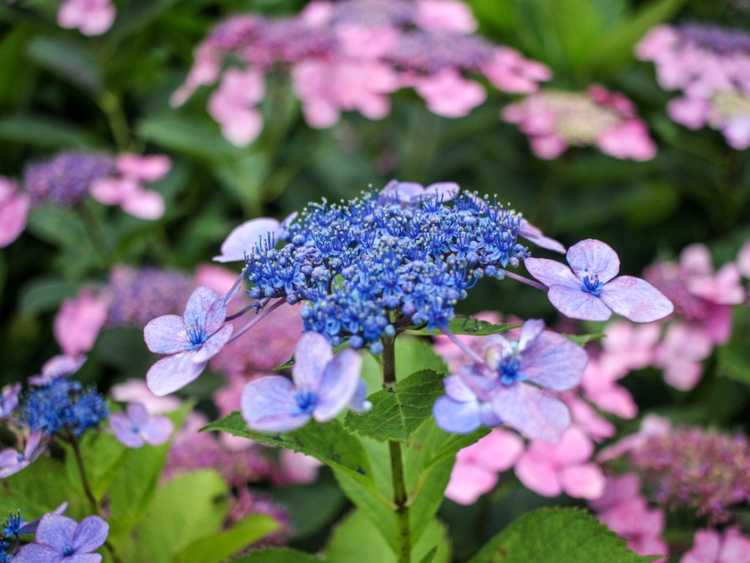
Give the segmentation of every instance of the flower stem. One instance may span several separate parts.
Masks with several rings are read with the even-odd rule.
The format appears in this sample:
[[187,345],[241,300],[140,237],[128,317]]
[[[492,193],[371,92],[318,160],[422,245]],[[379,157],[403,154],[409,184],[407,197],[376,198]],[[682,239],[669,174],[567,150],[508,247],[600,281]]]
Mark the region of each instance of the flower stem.
[[[94,513],[101,516],[100,506],[96,499],[90,484],[85,468],[77,439],[70,433],[68,440],[72,448],[84,492],[89,502]],[[106,541],[104,545],[114,563],[123,563],[123,561],[119,556],[110,541]]]
[[286,302],[284,299],[280,299],[262,311],[260,312],[234,333],[227,343],[228,344],[236,340],[246,332],[269,315],[275,310]]
[[541,283],[510,271],[503,270],[504,274],[507,278],[512,279],[519,282],[529,286],[546,292],[548,289],[548,287]]
[[[411,563],[411,536],[409,516],[408,497],[406,489],[402,449],[399,441],[389,441],[389,449],[393,491],[393,500],[398,520],[399,536],[399,553],[397,554],[399,563]],[[383,386],[386,391],[395,393],[396,378],[395,351],[394,338],[385,338],[383,352]]]

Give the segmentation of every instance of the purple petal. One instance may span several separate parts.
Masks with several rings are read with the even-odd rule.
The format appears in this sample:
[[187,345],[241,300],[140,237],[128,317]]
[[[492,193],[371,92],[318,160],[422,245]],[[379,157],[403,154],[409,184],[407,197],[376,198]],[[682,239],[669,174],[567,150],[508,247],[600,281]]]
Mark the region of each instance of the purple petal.
[[518,343],[521,350],[525,350],[543,331],[545,327],[545,324],[543,320],[535,319],[529,319],[522,325],[520,338]]
[[144,327],[144,340],[149,350],[154,353],[165,354],[171,354],[184,351],[189,349],[191,345],[187,337],[185,326],[182,317],[175,315],[163,315],[152,320]]
[[479,401],[458,402],[446,396],[439,397],[433,407],[433,414],[435,418],[437,426],[448,432],[462,434],[470,433],[481,426],[480,409]]
[[[26,523],[23,525],[19,532],[20,535],[35,534],[39,524],[40,520],[39,519]],[[50,514],[62,515],[67,510],[68,506],[68,502],[63,502],[52,512]]]
[[197,363],[193,362],[194,352],[184,352],[163,359],[155,363],[147,372],[146,379],[149,390],[156,396],[164,396],[174,392],[189,384],[199,376],[206,367],[206,363]]
[[582,279],[586,274],[594,274],[598,277],[600,282],[605,283],[614,278],[619,273],[620,263],[617,253],[610,246],[603,242],[593,239],[587,239],[577,243],[568,249],[566,256],[568,262],[572,269],[578,277]]
[[76,554],[71,557],[63,559],[63,563],[101,563],[102,559],[102,556],[98,554]]
[[53,514],[46,514],[40,521],[35,538],[37,543],[41,543],[49,546],[61,553],[70,546],[78,525],[75,520],[64,516]]
[[467,402],[476,401],[477,397],[472,390],[460,376],[456,375],[450,375],[443,380],[445,392],[448,397],[458,402]]
[[367,399],[367,387],[366,382],[360,378],[356,391],[349,404],[349,408],[356,413],[361,414],[367,412],[372,409],[372,404]]
[[400,182],[396,180],[391,180],[382,191],[381,194],[390,198],[394,198],[403,203],[409,203],[416,198],[424,194],[424,187],[420,184],[412,182]]
[[226,315],[226,307],[222,298],[211,289],[204,287],[199,287],[194,290],[189,299],[185,309],[183,317],[185,326],[188,330],[195,330],[210,335],[217,331],[223,325]]
[[257,431],[266,432],[287,432],[298,428],[306,424],[311,419],[310,414],[300,412],[299,407],[295,398],[297,390],[290,380],[281,376],[270,375],[258,378],[248,383],[243,391],[241,401],[241,410],[243,417],[250,428]]
[[525,258],[524,264],[528,272],[535,278],[548,287],[557,286],[561,286],[573,288],[581,288],[581,282],[575,275],[568,266],[554,260],[535,258]]
[[564,403],[534,386],[519,383],[510,387],[506,387],[497,391],[492,401],[494,410],[504,423],[510,426],[531,439],[539,439],[551,442],[558,441],[562,433],[570,424],[570,414]]
[[143,446],[144,442],[139,433],[134,430],[132,421],[130,420],[128,416],[122,413],[114,413],[110,415],[110,426],[116,438],[124,445],[131,448],[139,448]]
[[86,356],[82,355],[76,356],[59,355],[51,358],[42,366],[42,375],[51,379],[61,376],[71,374],[76,372],[82,367],[86,360]]
[[41,431],[34,431],[29,434],[24,451],[24,455],[28,461],[32,461],[38,458],[45,449],[46,445],[43,441],[44,435]]
[[73,537],[73,546],[77,552],[85,553],[89,553],[94,551],[103,545],[109,533],[109,526],[107,522],[98,516],[90,516],[85,518],[78,524]]
[[141,437],[149,444],[155,446],[165,443],[170,437],[173,431],[173,424],[169,418],[162,416],[155,416],[144,425],[141,429]]
[[434,183],[428,186],[424,191],[425,196],[435,195],[441,202],[447,202],[455,198],[460,191],[459,185],[453,182],[440,182],[438,183]]
[[213,357],[217,355],[228,342],[233,334],[234,328],[232,324],[227,324],[207,340],[195,354],[193,358],[193,362],[198,363],[203,363],[209,360]]
[[49,546],[34,543],[23,546],[12,559],[12,563],[60,563],[64,561],[62,553]]
[[524,219],[521,223],[519,231],[520,236],[528,240],[537,246],[542,248],[563,254],[565,254],[566,250],[562,244],[556,240],[546,236],[544,234],[541,230]]
[[258,244],[269,236],[276,237],[280,228],[279,222],[274,219],[268,218],[258,218],[246,222],[235,228],[224,241],[221,247],[221,255],[214,257],[214,261],[225,263],[230,262],[243,261],[246,255],[251,254]]
[[17,383],[12,385],[7,386],[2,390],[2,394],[0,396],[0,419],[4,418],[12,414],[18,405],[21,389],[21,383]]
[[0,452],[0,478],[4,478],[13,474],[20,470],[19,465],[21,464],[18,460],[19,452],[12,448],[6,448]]
[[594,321],[604,321],[610,318],[611,312],[601,299],[578,288],[571,288],[559,286],[553,286],[548,292],[548,299],[559,311],[569,318]]
[[139,426],[145,424],[149,419],[149,415],[148,411],[143,404],[136,402],[132,402],[127,405],[126,410],[127,416],[133,424]]
[[606,284],[602,290],[601,298],[614,312],[623,316],[634,322],[650,322],[664,318],[673,312],[673,305],[664,295],[653,286],[644,280],[630,276],[621,276]]
[[362,364],[361,356],[350,348],[341,352],[328,363],[322,377],[318,391],[318,400],[314,413],[314,418],[319,422],[325,422],[332,419],[351,402],[357,390],[360,380],[360,375]]
[[301,389],[317,391],[327,365],[333,357],[333,349],[323,335],[312,332],[307,332],[302,335],[295,348],[295,363],[292,370],[292,376],[296,385]]
[[565,337],[550,331],[545,331],[521,354],[521,372],[532,382],[542,387],[558,391],[567,390],[579,384],[588,360],[585,350]]

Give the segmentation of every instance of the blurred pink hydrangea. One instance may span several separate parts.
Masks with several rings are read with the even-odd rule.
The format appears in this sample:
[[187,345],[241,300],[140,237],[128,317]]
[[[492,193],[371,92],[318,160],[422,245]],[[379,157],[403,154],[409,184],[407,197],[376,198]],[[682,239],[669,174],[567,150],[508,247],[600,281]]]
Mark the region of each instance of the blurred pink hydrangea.
[[635,50],[639,59],[655,62],[658,82],[665,90],[679,90],[682,96],[672,100],[667,109],[672,119],[691,129],[696,129],[707,126],[721,131],[729,145],[738,150],[750,148],[750,55],[750,35],[744,31],[730,29],[708,24],[669,25],[656,26],[641,41]]
[[59,9],[57,16],[58,23],[61,27],[71,29],[78,29],[82,34],[90,36],[100,35],[107,32],[114,22],[116,15],[116,9],[110,0],[64,0]]
[[[298,16],[272,19],[251,15],[235,16],[218,25],[196,49],[194,63],[185,82],[172,97],[173,105],[182,105],[198,87],[221,83],[209,101],[209,111],[222,127],[225,137],[232,143],[242,146],[252,142],[261,131],[262,120],[257,107],[264,95],[263,80],[271,68],[280,64],[289,69],[294,89],[302,102],[305,118],[311,127],[322,128],[336,124],[342,111],[356,111],[370,119],[381,119],[390,112],[390,95],[403,87],[413,88],[426,101],[430,111],[445,117],[462,117],[483,102],[486,96],[484,88],[470,77],[484,76],[497,88],[504,91],[528,93],[536,91],[539,82],[550,79],[549,70],[540,63],[528,60],[512,49],[495,45],[474,34],[477,24],[470,10],[464,3],[454,0],[379,0],[344,0],[336,2],[317,0],[309,3]],[[222,70],[227,60],[239,61],[241,67]]]
[[107,321],[109,302],[107,295],[100,295],[90,289],[84,289],[76,297],[65,300],[54,319],[53,328],[54,335],[65,355],[74,356],[88,352],[94,345],[100,331]]
[[502,117],[506,121],[517,125],[522,132],[529,136],[532,150],[539,157],[545,159],[555,159],[572,146],[595,145],[604,153],[619,159],[649,160],[655,156],[656,148],[644,122],[637,116],[634,105],[624,95],[610,91],[599,85],[593,85],[585,92],[571,92],[556,90],[544,90],[530,95],[521,101],[507,106],[502,110]]
[[750,538],[744,535],[736,528],[729,528],[722,533],[712,529],[703,529],[696,532],[692,548],[682,556],[679,563],[750,563]]
[[12,180],[0,176],[0,248],[7,246],[16,240],[17,237],[21,234],[25,227],[31,203],[30,197],[19,190],[17,184]]

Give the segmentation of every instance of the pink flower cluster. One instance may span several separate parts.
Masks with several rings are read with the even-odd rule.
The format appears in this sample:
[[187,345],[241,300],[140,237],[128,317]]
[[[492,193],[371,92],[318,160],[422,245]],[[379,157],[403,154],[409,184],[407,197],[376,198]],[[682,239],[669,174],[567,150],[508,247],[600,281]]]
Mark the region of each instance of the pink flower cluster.
[[639,59],[655,62],[658,82],[665,90],[680,90],[681,97],[671,100],[668,111],[673,120],[691,129],[697,129],[708,126],[721,131],[729,145],[738,150],[750,148],[750,34],[739,30],[726,29],[712,25],[687,24],[676,26],[659,26],[652,29],[638,44],[636,52]]
[[116,9],[110,0],[64,0],[59,9],[57,16],[58,23],[62,28],[77,29],[83,34],[89,36],[101,35],[109,30],[113,23],[116,16]]
[[706,529],[696,532],[692,548],[680,558],[680,563],[750,563],[750,538],[744,535],[736,528],[729,528],[722,533],[712,529]]
[[31,203],[30,197],[26,194],[18,189],[17,185],[14,181],[4,177],[0,177],[0,248],[7,246],[16,240],[25,227]]
[[544,90],[530,95],[518,102],[506,106],[501,113],[505,121],[517,125],[522,132],[529,136],[532,150],[538,157],[545,159],[555,159],[572,146],[595,145],[604,153],[619,159],[648,160],[656,155],[656,147],[645,124],[637,115],[634,104],[622,94],[610,91],[599,85],[591,85],[586,92],[572,92],[556,90]]
[[[477,82],[469,79],[469,75],[482,75],[499,89],[507,92],[528,93],[536,91],[539,82],[549,79],[550,73],[542,64],[526,59],[512,49],[492,44],[475,35],[476,22],[465,4],[456,0],[347,0],[336,2],[317,0],[308,4],[297,17],[269,19],[251,15],[236,16],[217,26],[196,50],[195,61],[185,83],[173,96],[173,105],[182,105],[198,87],[221,82],[209,100],[209,111],[229,141],[240,146],[253,142],[262,129],[262,120],[258,106],[264,95],[264,76],[279,63],[289,68],[295,91],[301,100],[306,120],[312,127],[323,128],[336,124],[342,111],[356,111],[370,119],[381,119],[390,112],[390,95],[401,88],[412,88],[425,100],[430,111],[445,117],[463,117],[486,99],[485,89]],[[243,66],[222,72],[225,61],[238,58]]]

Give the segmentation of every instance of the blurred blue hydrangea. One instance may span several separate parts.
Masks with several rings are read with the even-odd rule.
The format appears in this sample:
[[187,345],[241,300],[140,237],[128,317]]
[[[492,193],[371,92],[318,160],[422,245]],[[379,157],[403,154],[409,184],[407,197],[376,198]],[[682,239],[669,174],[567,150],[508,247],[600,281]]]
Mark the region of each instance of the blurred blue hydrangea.
[[80,436],[87,429],[98,426],[100,422],[108,416],[108,410],[106,399],[94,390],[84,390],[80,383],[61,377],[54,380],[50,383],[34,390],[29,394],[23,409],[23,419],[32,431],[40,431],[48,435],[54,434],[67,429],[76,436]]

